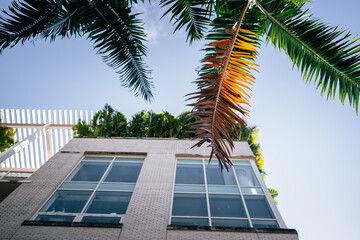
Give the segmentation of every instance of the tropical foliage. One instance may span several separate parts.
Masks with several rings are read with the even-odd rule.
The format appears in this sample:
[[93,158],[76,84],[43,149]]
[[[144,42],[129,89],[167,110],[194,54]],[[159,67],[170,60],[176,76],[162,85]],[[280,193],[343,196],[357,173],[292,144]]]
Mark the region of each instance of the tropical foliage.
[[8,127],[1,126],[1,117],[0,120],[0,152],[2,152],[16,143],[15,139],[14,141],[14,136],[16,132],[17,131],[13,129]]
[[146,137],[169,138],[177,138],[181,139],[194,137],[194,134],[190,133],[188,124],[197,120],[186,112],[176,117],[166,111],[158,113],[143,110],[135,114],[130,121],[121,113],[115,110],[110,105],[106,104],[103,110],[97,111],[89,125],[84,121],[79,121],[73,128],[77,137],[131,137],[142,138]]
[[[340,28],[330,26],[308,14],[304,4],[307,0],[159,0],[159,4],[165,9],[164,15],[170,15],[170,20],[175,26],[175,31],[185,28],[190,43],[196,40],[205,39],[210,42],[205,49],[206,53],[197,83],[200,90],[188,97],[195,102],[189,105],[193,107],[192,116],[199,119],[191,124],[191,130],[200,141],[194,145],[199,146],[207,142],[212,148],[212,153],[226,169],[230,163],[229,155],[233,147],[231,136],[240,133],[240,126],[245,124],[244,117],[248,115],[248,93],[254,80],[251,73],[256,67],[255,58],[257,54],[256,48],[260,45],[263,38],[285,53],[299,70],[306,82],[313,82],[329,99],[337,95],[343,104],[346,99],[358,111],[360,79],[360,51],[359,38]],[[132,14],[134,5],[145,0],[24,0],[19,3],[15,1],[0,19],[0,51],[39,37],[51,40],[73,36],[85,36],[90,40],[105,62],[119,73],[122,84],[147,100],[153,99],[150,71],[144,63],[143,58],[146,54],[145,35],[139,14]],[[164,134],[150,127],[157,121],[149,112],[151,121],[147,123],[150,128],[144,132],[153,136]],[[134,124],[134,135],[138,134],[142,128]],[[169,116],[164,113],[164,118],[168,118],[168,125],[174,124]],[[176,131],[171,130],[166,136],[176,136]],[[142,116],[138,116],[140,125]]]

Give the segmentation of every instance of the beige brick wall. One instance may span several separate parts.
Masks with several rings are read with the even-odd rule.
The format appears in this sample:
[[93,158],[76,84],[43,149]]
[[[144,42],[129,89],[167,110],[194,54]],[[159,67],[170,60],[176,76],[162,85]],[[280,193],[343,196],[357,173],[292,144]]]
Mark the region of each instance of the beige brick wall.
[[[209,231],[175,230],[167,230],[170,215],[175,165],[175,155],[184,155],[207,156],[211,149],[204,147],[191,150],[194,141],[183,140],[147,139],[143,140],[133,139],[97,139],[74,139],[35,173],[30,177],[31,183],[24,183],[20,186],[0,204],[0,239],[137,239],[244,239],[271,240],[276,239],[283,240],[298,239],[296,234],[285,234]],[[109,153],[146,153],[147,155],[142,168],[126,214],[123,220],[123,229],[117,228],[62,227],[54,226],[22,226],[21,223],[25,220],[29,220],[49,197],[75,166],[86,151]],[[233,156],[253,158],[251,150],[246,142],[236,142]]]

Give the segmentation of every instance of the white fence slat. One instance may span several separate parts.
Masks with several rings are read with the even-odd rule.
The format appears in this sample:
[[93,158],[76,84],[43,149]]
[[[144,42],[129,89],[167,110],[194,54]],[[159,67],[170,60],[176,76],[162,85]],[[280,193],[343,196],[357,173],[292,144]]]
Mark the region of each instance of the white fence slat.
[[[28,109],[0,109],[2,122],[6,123],[29,124],[76,124],[80,121],[84,121],[89,124],[90,124],[95,113],[93,110],[53,110]],[[46,147],[45,134],[41,134],[38,138],[5,161],[0,164],[0,167],[13,168],[38,168],[46,162]],[[50,128],[51,148],[54,154],[58,151],[73,138],[73,130],[70,128]],[[35,127],[22,127],[16,128],[17,132],[14,136],[14,140],[18,142],[21,141],[29,136],[39,129],[39,125]]]

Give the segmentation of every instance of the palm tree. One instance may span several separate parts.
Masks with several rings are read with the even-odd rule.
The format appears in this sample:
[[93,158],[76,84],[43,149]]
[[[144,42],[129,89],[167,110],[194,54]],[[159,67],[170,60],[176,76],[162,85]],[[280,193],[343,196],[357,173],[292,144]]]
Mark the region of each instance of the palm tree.
[[124,137],[128,135],[127,124],[127,120],[125,116],[121,113],[115,110],[107,104],[105,104],[104,109],[96,112],[92,119],[91,124],[87,124],[86,121],[79,121],[73,128],[77,137],[99,137],[97,136],[106,137]]
[[[307,15],[307,10],[303,10],[306,0],[160,0],[160,5],[166,9],[164,15],[171,14],[170,20],[175,24],[175,31],[186,27],[189,43],[204,38],[211,42],[205,49],[207,53],[197,81],[199,91],[189,96],[196,101],[193,105],[192,117],[201,119],[191,124],[192,129],[201,140],[194,146],[199,146],[208,142],[212,148],[211,156],[216,155],[221,167],[230,165],[229,154],[233,146],[231,136],[239,134],[239,125],[244,125],[245,121],[242,116],[248,115],[248,111],[244,106],[248,105],[248,93],[254,80],[251,72],[257,68],[255,61],[257,53],[256,49],[261,43],[262,37],[289,56],[293,63],[300,71],[306,82],[314,81],[324,94],[332,98],[338,93],[342,104],[347,97],[351,106],[358,110],[360,78],[359,55],[360,48],[357,38],[346,31],[326,24],[319,20]],[[142,59],[146,55],[145,34],[138,14],[131,14],[132,7],[141,0],[24,0],[20,3],[14,2],[0,19],[0,51],[20,43],[40,37],[51,40],[73,36],[86,36],[93,44],[98,53],[102,55],[105,62],[119,73],[122,84],[147,100],[153,99],[150,72]]]
[[104,62],[117,71],[123,86],[130,88],[136,95],[140,95],[146,100],[150,100],[153,98],[152,91],[153,85],[150,79],[150,71],[143,61],[143,57],[146,55],[147,49],[144,44],[146,35],[143,28],[141,19],[139,19],[138,14],[131,14],[131,5],[138,2],[135,0],[130,1],[124,0],[41,0],[24,0],[21,2],[13,1],[8,11],[4,11],[4,16],[0,16],[0,53],[6,48],[12,47],[19,43],[40,38],[48,39],[51,41],[57,38],[64,38],[74,36],[85,36],[94,44],[94,48],[102,57]]
[[[342,103],[347,99],[352,106],[358,111],[360,84],[360,61],[358,38],[343,30],[328,25],[319,20],[307,15],[307,11],[302,9],[306,0],[255,0],[233,1],[213,1],[209,4],[204,4],[209,1],[165,1],[161,2],[172,2],[173,4],[169,11],[175,15],[177,27],[182,26],[188,21],[187,27],[190,41],[202,36],[204,28],[200,28],[205,20],[201,16],[217,16],[210,21],[211,30],[206,34],[206,39],[211,41],[205,49],[207,54],[203,60],[204,66],[200,69],[197,83],[199,91],[195,93],[189,94],[189,100],[197,100],[189,106],[193,107],[192,116],[199,118],[200,120],[191,124],[197,138],[202,139],[194,146],[200,146],[207,142],[212,149],[211,156],[215,155],[218,159],[220,166],[227,169],[230,164],[229,155],[233,147],[232,136],[237,134],[241,131],[239,125],[246,125],[245,120],[236,113],[247,116],[248,94],[254,79],[251,73],[257,67],[255,60],[258,53],[256,49],[261,43],[262,37],[289,56],[293,63],[300,71],[303,77],[307,82],[314,81],[321,90],[329,98],[334,98],[337,93]],[[194,3],[186,8],[193,7],[193,15],[181,10],[180,3]],[[202,12],[196,8],[204,9],[206,5],[206,14],[195,14]]]

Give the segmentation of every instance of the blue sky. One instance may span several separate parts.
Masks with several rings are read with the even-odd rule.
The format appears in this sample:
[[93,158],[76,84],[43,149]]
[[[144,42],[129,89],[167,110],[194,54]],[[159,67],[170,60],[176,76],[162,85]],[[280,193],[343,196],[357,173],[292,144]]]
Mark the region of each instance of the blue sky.
[[[256,124],[261,130],[260,140],[266,162],[265,169],[268,173],[267,185],[279,190],[278,207],[289,228],[296,228],[301,239],[355,239],[360,239],[359,217],[360,213],[358,185],[360,181],[358,170],[360,166],[360,118],[348,104],[342,105],[338,99],[328,100],[311,84],[305,84],[297,70],[292,68],[292,64],[287,56],[272,47],[263,44],[258,61],[260,72],[255,74],[256,80],[251,97],[251,115],[248,121],[250,125]],[[166,19],[158,20],[163,13],[155,6],[142,6],[137,9],[145,12],[144,17],[149,38],[147,63],[153,71],[153,78],[156,88],[155,101],[150,104],[135,96],[121,86],[117,76],[113,70],[104,64],[92,48],[92,44],[84,38],[59,40],[51,43],[40,40],[4,51],[0,58],[0,81],[1,87],[0,108],[51,109],[81,109],[98,110],[108,103],[128,117],[143,109],[153,110],[157,112],[166,110],[176,115],[187,109],[184,95],[195,90],[195,86],[191,82],[196,79],[196,69],[202,56],[203,41],[190,46],[185,42],[186,36],[183,31],[173,35],[173,28]],[[331,0],[313,0],[311,12],[328,23],[350,29],[354,33],[360,33],[359,2],[355,0],[343,2]],[[1,0],[0,8],[5,7],[11,1]]]

